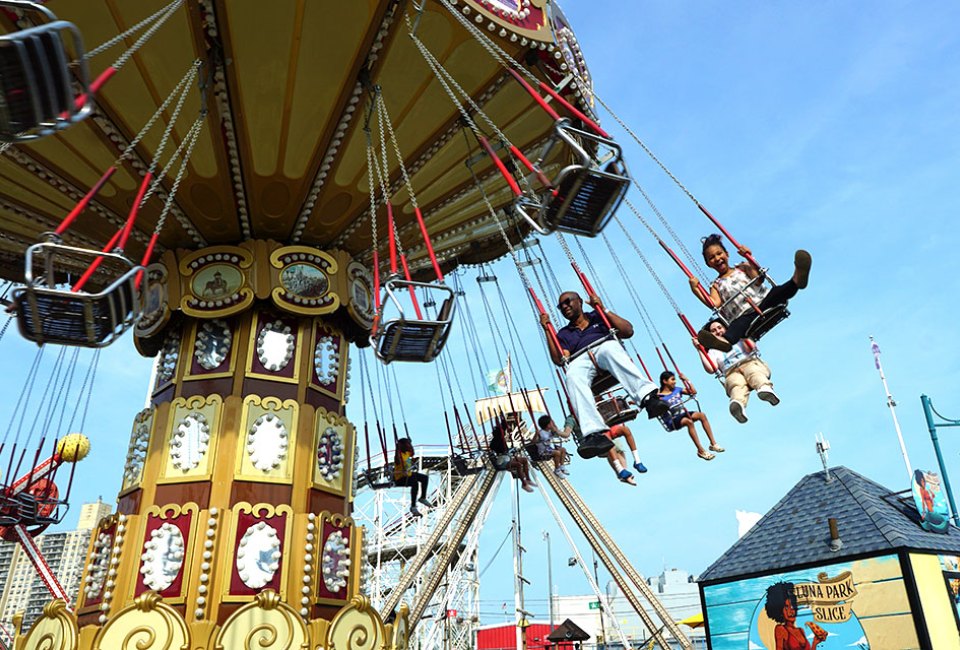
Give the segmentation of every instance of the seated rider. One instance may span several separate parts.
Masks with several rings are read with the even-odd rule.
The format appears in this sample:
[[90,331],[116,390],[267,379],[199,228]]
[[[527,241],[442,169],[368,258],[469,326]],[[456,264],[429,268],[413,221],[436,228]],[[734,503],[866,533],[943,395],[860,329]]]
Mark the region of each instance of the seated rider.
[[[618,424],[611,427],[605,435],[612,440],[619,438],[625,439],[634,459],[633,467],[639,473],[646,473],[648,470],[640,460],[635,441],[631,431],[626,424]],[[617,477],[621,481],[632,485],[636,484],[630,471],[626,469],[626,459],[624,451],[615,444],[608,453],[608,461]]]
[[493,466],[497,471],[508,470],[514,478],[520,480],[522,489],[528,492],[533,492],[537,484],[530,478],[529,465],[527,458],[516,453],[508,444],[506,438],[506,432],[507,426],[503,421],[494,426],[490,439],[489,448],[493,455]]
[[[755,343],[749,339],[740,339],[729,352],[721,352],[717,350],[707,350],[707,357],[700,353],[701,361],[705,370],[710,373],[718,370],[724,377],[723,381],[727,395],[730,399],[729,409],[732,416],[740,423],[746,423],[748,419],[745,412],[750,390],[756,390],[758,398],[775,406],[781,401],[774,391],[770,380],[771,371],[768,365],[759,358],[759,352]],[[727,330],[720,319],[713,319],[706,324],[705,328],[719,338],[723,338]],[[694,345],[700,350],[696,339]]]
[[[806,250],[796,250],[793,276],[785,283],[771,287],[764,283],[762,278],[754,282],[761,274],[751,263],[743,263],[730,267],[729,255],[719,234],[713,234],[704,238],[702,251],[705,263],[718,273],[710,287],[709,300],[698,291],[700,284],[694,276],[690,278],[691,288],[696,296],[710,308],[719,310],[719,315],[728,323],[725,336],[717,337],[707,329],[702,329],[698,334],[698,340],[705,348],[729,351],[732,345],[743,338],[757,314],[755,307],[761,312],[778,305],[785,305],[801,289],[807,288],[812,259]],[[738,250],[741,255],[750,256],[752,251],[742,245]]]
[[[566,384],[573,410],[585,437],[605,432],[608,428],[597,408],[591,384],[599,369],[606,370],[621,384],[633,400],[646,410],[650,419],[658,417],[670,408],[658,398],[656,387],[642,375],[620,343],[612,337],[601,315],[602,303],[594,294],[589,298],[594,310],[584,314],[581,297],[576,292],[565,292],[559,297],[558,308],[569,323],[557,332],[559,349],[551,336],[547,336],[548,348],[553,362],[557,365],[566,364]],[[606,316],[621,338],[630,338],[633,334],[632,323],[608,310]],[[541,317],[541,323],[546,333],[550,324],[549,316],[545,312]]]
[[570,476],[564,465],[570,459],[566,451],[561,445],[554,442],[554,438],[567,437],[569,432],[564,433],[559,430],[549,415],[543,415],[538,420],[538,430],[536,444],[538,457],[542,460],[552,459],[554,466],[554,474],[561,478]]
[[[398,486],[411,487],[411,504],[410,511],[413,516],[418,517],[422,515],[416,506],[418,502],[427,507],[433,507],[433,503],[427,499],[428,477],[424,474],[414,470],[413,458],[414,450],[411,439],[406,437],[398,439],[395,452],[394,469],[394,483]],[[418,500],[418,488],[421,495]]]
[[[686,426],[689,435],[697,449],[697,455],[701,458],[708,461],[715,458],[715,454],[710,452],[722,452],[726,450],[717,444],[707,417],[704,413],[697,411],[690,412],[684,405],[684,396],[691,396],[696,395],[696,390],[686,377],[681,373],[680,377],[684,382],[684,387],[677,386],[676,375],[670,371],[664,371],[660,376],[660,397],[669,404],[669,411],[660,418],[667,431],[675,431]],[[700,422],[710,442],[709,451],[703,448],[695,428],[695,422]]]

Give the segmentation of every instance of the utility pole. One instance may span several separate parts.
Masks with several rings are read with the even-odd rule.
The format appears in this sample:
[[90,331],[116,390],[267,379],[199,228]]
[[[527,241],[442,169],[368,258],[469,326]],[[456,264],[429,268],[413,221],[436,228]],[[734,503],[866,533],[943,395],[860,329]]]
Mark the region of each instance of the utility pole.
[[[924,394],[921,398],[923,409],[940,470],[944,482],[944,486],[950,507],[954,524],[960,526],[960,517],[955,503],[946,468],[941,451],[937,434],[936,427],[960,427],[960,420],[954,420],[943,417],[933,408],[931,399]],[[934,414],[944,422],[935,423]]]
[[[605,629],[603,599],[598,599],[599,605],[600,626],[601,630],[602,644],[598,643],[597,646],[598,650],[603,650],[606,646],[606,636]],[[594,553],[593,558],[594,577],[596,585],[599,585],[598,570],[598,561]]]
[[549,627],[550,633],[554,632],[554,624],[555,620],[554,611],[553,586],[552,579],[552,562],[550,538],[549,532],[545,531],[542,531],[542,535],[547,545],[548,580],[548,589]]

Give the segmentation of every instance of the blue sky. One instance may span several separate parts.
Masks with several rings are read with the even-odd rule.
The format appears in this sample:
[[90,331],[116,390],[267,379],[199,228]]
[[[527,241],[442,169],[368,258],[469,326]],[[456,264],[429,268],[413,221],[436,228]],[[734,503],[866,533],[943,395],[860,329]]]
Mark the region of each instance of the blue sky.
[[[726,451],[710,464],[698,459],[686,434],[667,434],[657,425],[638,419],[633,428],[649,471],[634,489],[617,483],[603,461],[573,461],[571,481],[641,572],[651,576],[670,566],[700,573],[736,540],[736,509],[765,512],[805,474],[820,469],[813,436],[822,431],[832,444],[831,459],[896,490],[910,487],[868,344],[871,333],[877,338],[914,467],[936,469],[918,395],[928,393],[941,413],[960,419],[957,385],[960,357],[954,339],[960,314],[954,294],[960,157],[960,8],[952,3],[852,2],[567,1],[564,5],[590,64],[597,92],[778,279],[789,277],[793,251],[800,246],[813,252],[811,287],[790,303],[794,315],[760,343],[783,403],[775,409],[753,400],[748,408],[749,424],[739,426],[728,416],[723,389],[702,371],[670,306],[631,250],[617,237],[618,251],[664,339],[701,392],[701,403]],[[75,507],[100,495],[111,502],[118,488],[132,419],[143,403],[151,361],[137,357],[129,337],[104,353],[85,433],[94,441],[91,457],[79,466],[73,498]],[[561,594],[586,593],[588,587],[576,569],[567,569],[562,538],[538,495],[523,495],[529,610],[546,617],[546,558],[541,528],[553,534],[554,579]],[[620,129],[611,126],[635,175],[688,246],[696,253],[700,237],[714,230],[690,202]],[[397,367],[409,426],[417,443],[442,443],[446,438],[438,408],[434,368]],[[693,299],[683,278],[627,209],[619,213],[683,309],[695,323],[706,319],[706,310]],[[648,361],[653,354],[634,307],[600,240],[585,242],[610,306],[637,325],[636,343]],[[512,562],[506,547],[484,576],[481,591],[485,623],[503,620],[498,604],[512,601]],[[2,342],[10,370],[0,376],[6,400],[0,405],[0,422],[9,417],[34,351],[11,330]],[[540,336],[535,317],[527,308],[513,264],[504,261],[494,266],[526,341]],[[502,494],[482,537],[481,566],[485,566],[509,528],[509,500]],[[941,438],[948,467],[959,478],[960,431],[944,429]],[[492,345],[474,283],[476,270],[463,276],[482,339]],[[544,244],[563,285],[577,289],[557,244]],[[457,331],[449,353],[466,389],[468,367]],[[551,369],[539,344],[524,344],[546,386]],[[360,424],[359,382],[355,374],[351,417]]]

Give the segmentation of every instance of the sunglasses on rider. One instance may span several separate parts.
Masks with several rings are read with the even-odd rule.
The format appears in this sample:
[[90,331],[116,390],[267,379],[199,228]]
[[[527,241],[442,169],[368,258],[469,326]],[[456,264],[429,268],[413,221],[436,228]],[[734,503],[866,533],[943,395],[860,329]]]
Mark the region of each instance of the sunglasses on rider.
[[574,303],[577,299],[573,297],[569,297],[567,298],[559,301],[557,308],[560,309],[564,306],[570,304]]

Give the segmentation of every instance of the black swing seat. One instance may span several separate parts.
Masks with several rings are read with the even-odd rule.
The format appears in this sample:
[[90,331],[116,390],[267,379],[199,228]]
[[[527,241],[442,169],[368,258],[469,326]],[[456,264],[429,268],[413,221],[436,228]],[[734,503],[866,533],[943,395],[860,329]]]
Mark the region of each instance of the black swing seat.
[[[433,361],[441,352],[450,333],[455,307],[454,291],[444,285],[403,280],[395,276],[384,282],[385,296],[384,305],[392,303],[398,312],[398,316],[381,323],[378,329],[371,337],[371,342],[378,358],[386,364],[394,361],[427,362]],[[407,318],[397,294],[402,291],[406,291],[410,287],[423,289],[432,292],[443,291],[446,295],[435,319]]]
[[789,317],[790,313],[785,304],[779,304],[765,310],[754,318],[747,330],[745,336],[750,339],[757,340],[761,338],[778,324]]
[[[35,139],[61,130],[87,117],[92,111],[88,75],[81,35],[73,24],[59,20],[47,9],[30,2],[15,2],[0,0],[0,5],[20,9],[30,9],[41,13],[51,22],[0,36],[0,141],[17,142]],[[70,52],[79,62],[71,69],[65,35],[72,39]],[[79,93],[87,99],[80,107],[76,106],[74,97]]]
[[[103,253],[47,242],[30,246],[26,252],[25,286],[13,291],[13,307],[16,311],[19,330],[24,337],[38,344],[48,343],[97,348],[107,346],[136,324],[142,312],[141,295],[136,285],[136,277],[144,269],[122,255],[114,253]],[[102,257],[101,267],[109,277],[107,286],[97,293],[75,292],[68,287],[57,287],[56,278],[62,274],[57,262],[66,259],[89,264]],[[35,263],[44,270],[40,276],[34,276]]]
[[620,147],[612,140],[573,127],[566,117],[556,123],[553,136],[544,149],[547,153],[556,144],[564,144],[574,157],[574,162],[562,169],[552,181],[552,186],[544,189],[535,194],[518,197],[514,204],[514,210],[539,233],[546,234],[556,231],[594,237],[604,228],[624,198],[630,183],[622,164]]
[[360,487],[366,486],[376,490],[391,488],[395,485],[394,478],[394,467],[393,463],[389,463],[382,466],[373,467],[362,472],[358,482]]
[[469,451],[464,453],[454,454],[451,459],[454,469],[458,475],[465,476],[477,474],[485,470],[487,454],[483,452]]

